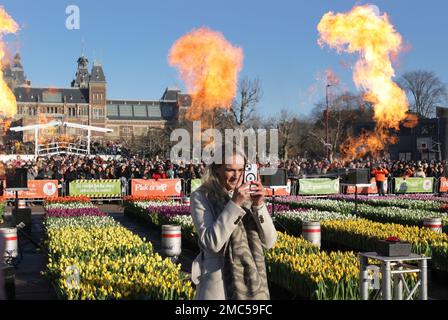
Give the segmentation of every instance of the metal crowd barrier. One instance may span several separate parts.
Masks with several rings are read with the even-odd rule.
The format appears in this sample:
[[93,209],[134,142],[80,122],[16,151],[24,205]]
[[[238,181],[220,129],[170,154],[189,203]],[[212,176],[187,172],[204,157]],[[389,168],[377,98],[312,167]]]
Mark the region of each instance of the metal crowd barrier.
[[290,195],[296,196],[297,194],[298,196],[298,188],[299,190],[298,180],[300,179],[296,178],[288,178],[291,183],[291,190]]
[[181,178],[182,186],[182,191],[185,196],[190,197],[191,193],[191,178],[187,179],[186,180]]
[[[93,202],[115,201],[119,201],[123,202],[124,197],[132,195],[131,184],[131,179],[120,179],[121,191],[120,195],[116,197],[90,197]],[[178,196],[170,196],[166,199],[181,200],[185,196],[189,197],[191,194],[191,185],[192,179],[185,179],[181,178],[182,193]],[[69,182],[65,181],[58,185],[58,196],[64,197],[70,195],[69,188]],[[437,179],[434,179],[433,188],[433,192],[429,192],[425,194],[446,194],[448,191],[440,192],[440,188],[442,184],[441,178]],[[290,179],[291,183],[291,195],[299,195],[299,179]],[[388,181],[387,194],[395,195],[395,178],[389,178]],[[41,203],[45,201],[45,198],[20,198],[28,203]],[[347,188],[344,186],[340,186],[340,194],[347,194]],[[14,202],[14,198],[6,198],[6,195],[4,199],[7,203]],[[323,198],[324,195],[317,195]],[[412,193],[404,193],[408,195]]]
[[88,154],[87,147],[86,145],[82,145],[74,143],[64,142],[56,142],[54,143],[49,143],[47,146],[42,144],[38,145],[38,152],[37,150],[38,155],[58,154],[62,152],[66,152],[71,153],[87,155]]
[[439,192],[440,184],[441,179],[440,178],[438,179],[434,179],[433,192],[436,193],[441,193]]

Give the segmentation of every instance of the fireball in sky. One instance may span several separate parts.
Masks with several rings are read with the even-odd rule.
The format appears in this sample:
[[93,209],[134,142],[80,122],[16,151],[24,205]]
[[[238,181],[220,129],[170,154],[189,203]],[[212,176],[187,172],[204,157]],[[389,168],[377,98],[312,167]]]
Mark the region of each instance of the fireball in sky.
[[225,39],[222,33],[204,27],[192,31],[185,35],[175,42],[170,51],[169,56],[169,61],[170,65],[177,68],[181,77],[192,96],[192,104],[187,114],[187,119],[192,121],[199,120],[207,121],[203,118],[219,108],[230,108],[233,100],[236,95],[238,83],[238,77],[243,65],[243,50],[232,45],[229,41]]
[[356,85],[363,93],[364,99],[373,105],[376,127],[374,132],[365,132],[359,137],[349,138],[340,149],[346,158],[358,158],[370,153],[375,156],[379,156],[389,144],[397,143],[397,138],[390,135],[390,129],[399,130],[400,123],[405,120],[409,104],[406,94],[393,80],[395,72],[391,61],[403,50],[403,39],[391,23],[387,14],[381,15],[377,6],[355,6],[349,13],[336,13],[330,12],[324,15],[318,26],[320,37],[318,43],[322,46],[326,45],[337,50],[338,52],[357,53],[359,58],[354,67],[353,79]]
[[[13,93],[6,83],[3,78],[3,72],[0,72],[0,116],[6,117],[10,117],[14,116],[17,112],[17,105],[15,97]],[[1,70],[3,70],[3,66],[5,54],[5,48],[6,46],[3,38],[6,34],[15,33],[19,30],[19,26],[8,14],[2,6],[0,6],[0,58]]]

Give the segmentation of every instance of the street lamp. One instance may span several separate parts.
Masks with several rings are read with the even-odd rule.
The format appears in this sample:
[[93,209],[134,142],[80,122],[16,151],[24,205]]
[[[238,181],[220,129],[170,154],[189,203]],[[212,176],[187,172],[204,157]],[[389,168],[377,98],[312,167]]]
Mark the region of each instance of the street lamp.
[[328,92],[328,88],[332,86],[331,84],[327,84],[326,87],[326,101],[325,120],[325,150],[324,150],[327,157],[327,159],[329,159],[330,153],[330,149],[328,146],[330,145],[329,138],[329,103]]

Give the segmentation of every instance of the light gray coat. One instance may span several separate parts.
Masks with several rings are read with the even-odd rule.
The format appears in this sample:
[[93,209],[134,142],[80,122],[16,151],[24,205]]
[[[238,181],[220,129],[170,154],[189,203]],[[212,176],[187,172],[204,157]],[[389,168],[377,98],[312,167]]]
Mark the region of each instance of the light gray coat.
[[[205,196],[199,191],[194,191],[191,196],[191,212],[193,221],[199,241],[201,252],[192,264],[192,280],[196,285],[196,300],[226,300],[223,277],[222,271],[224,267],[224,257],[223,248],[239,222],[246,213],[243,209],[230,200],[218,217],[215,222],[212,206]],[[277,234],[272,220],[265,204],[258,207],[252,207],[251,211],[253,215],[259,231],[259,235],[264,248],[269,249],[273,247],[277,238]]]

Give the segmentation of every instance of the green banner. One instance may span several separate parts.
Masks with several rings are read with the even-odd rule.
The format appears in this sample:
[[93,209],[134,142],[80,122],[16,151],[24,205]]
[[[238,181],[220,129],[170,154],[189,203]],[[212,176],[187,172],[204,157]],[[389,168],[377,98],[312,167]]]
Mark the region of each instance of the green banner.
[[299,179],[299,195],[324,195],[339,194],[340,190],[339,189],[339,179],[320,178],[318,179]]
[[69,196],[85,196],[93,198],[107,197],[108,198],[117,197],[121,197],[121,180],[76,180],[69,183]]
[[395,193],[434,193],[434,178],[395,178]]
[[202,184],[202,180],[200,179],[194,179],[192,180],[191,181],[191,193],[197,190]]

